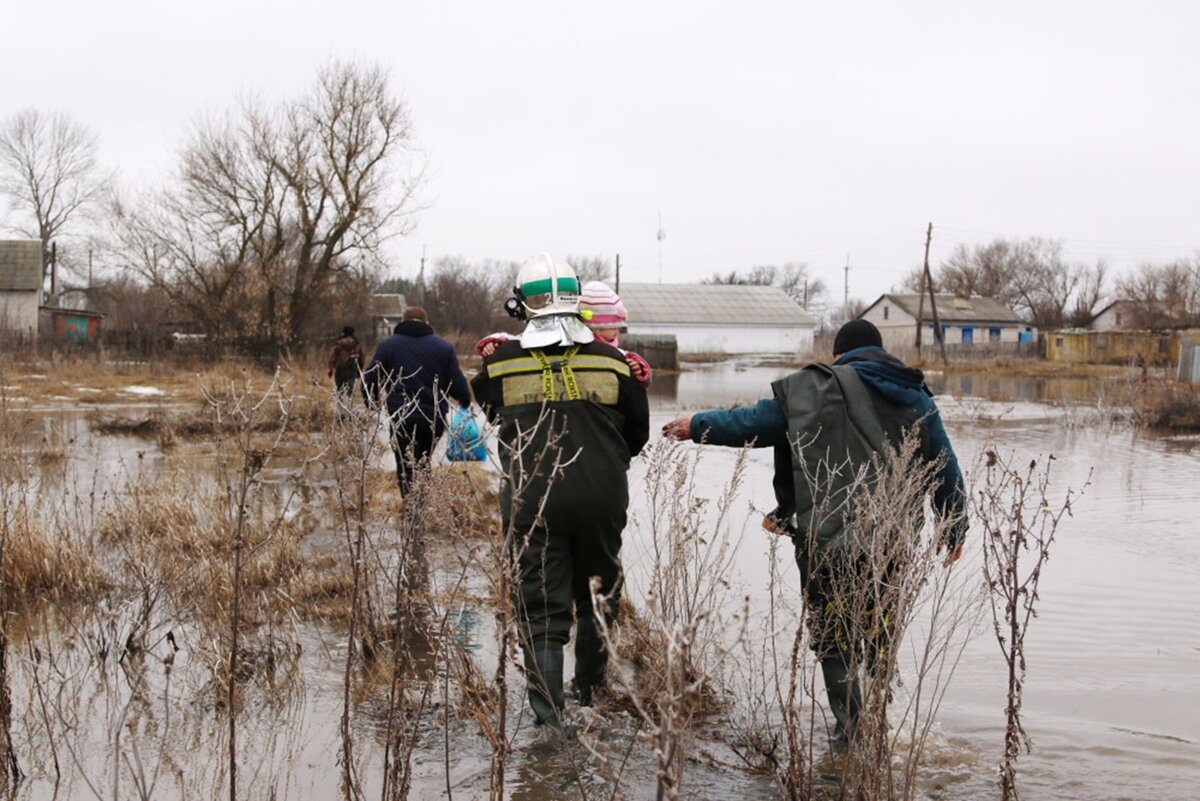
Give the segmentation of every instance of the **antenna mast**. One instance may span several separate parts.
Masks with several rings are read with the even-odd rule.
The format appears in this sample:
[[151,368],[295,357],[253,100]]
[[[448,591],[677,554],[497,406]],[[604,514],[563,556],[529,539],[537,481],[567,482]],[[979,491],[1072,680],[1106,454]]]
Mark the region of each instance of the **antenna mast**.
[[658,243],[658,283],[662,284],[662,244],[666,236],[665,231],[662,226],[661,209],[658,213],[658,227],[656,235]]

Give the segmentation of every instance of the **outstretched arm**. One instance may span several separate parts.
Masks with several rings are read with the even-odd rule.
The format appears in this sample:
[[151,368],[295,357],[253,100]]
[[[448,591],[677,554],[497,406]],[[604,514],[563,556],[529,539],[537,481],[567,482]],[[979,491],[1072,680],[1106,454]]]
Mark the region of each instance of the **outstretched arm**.
[[680,417],[667,423],[663,428],[664,436],[678,440],[689,439],[693,441],[732,447],[751,445],[755,447],[770,447],[787,442],[787,422],[776,399],[762,399],[753,406],[708,411]]

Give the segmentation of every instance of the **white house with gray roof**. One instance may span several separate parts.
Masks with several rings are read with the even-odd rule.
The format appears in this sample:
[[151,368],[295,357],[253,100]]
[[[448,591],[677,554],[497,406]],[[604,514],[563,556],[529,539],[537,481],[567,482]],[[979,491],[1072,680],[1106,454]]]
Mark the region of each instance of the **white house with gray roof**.
[[0,332],[14,333],[32,339],[38,332],[38,311],[41,300],[43,273],[42,250],[41,242],[37,240],[0,240]]
[[679,354],[719,353],[728,354],[811,354],[816,320],[781,289],[769,286],[620,283],[619,292],[628,313],[627,330],[630,334],[656,336],[675,335]]
[[[994,299],[980,296],[960,297],[949,294],[937,294],[936,298],[938,314],[947,345],[966,346],[1009,345],[1036,341],[1036,329],[1024,321],[1009,307]],[[934,345],[934,323],[931,304],[926,294],[923,304],[918,294],[883,294],[858,317],[873,323],[880,331],[885,349],[896,350],[914,346],[918,314],[922,325],[922,341],[924,345]]]

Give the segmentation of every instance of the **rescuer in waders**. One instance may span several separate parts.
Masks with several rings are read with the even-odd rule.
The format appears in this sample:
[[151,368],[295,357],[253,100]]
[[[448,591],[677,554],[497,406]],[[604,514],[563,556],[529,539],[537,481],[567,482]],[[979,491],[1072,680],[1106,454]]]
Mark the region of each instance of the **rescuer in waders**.
[[[856,552],[856,539],[846,534],[844,516],[827,510],[851,510],[850,488],[870,486],[856,481],[875,456],[883,456],[889,445],[896,449],[907,432],[916,425],[920,448],[917,458],[939,465],[932,490],[934,512],[949,523],[946,538],[940,545],[948,550],[947,567],[960,557],[966,530],[964,484],[959,465],[921,371],[908,367],[883,349],[880,332],[870,321],[854,320],[844,325],[835,336],[833,366],[816,362],[771,384],[774,396],[747,407],[703,412],[677,418],[662,427],[665,437],[726,446],[774,447],[776,508],[764,522],[764,528],[793,536],[803,589],[807,598],[809,635],[822,669],[830,710],[835,720],[834,740],[845,742],[854,735],[862,705],[861,686],[853,668],[864,654],[869,675],[881,643],[848,643],[834,611],[839,608],[838,589],[853,586],[859,574],[853,571],[864,555]],[[813,476],[825,477],[814,485]]]
[[520,583],[514,594],[532,709],[537,723],[560,725],[564,704],[564,649],[575,621],[575,683],[580,705],[590,705],[594,694],[605,682],[608,658],[593,612],[589,582],[596,580],[598,592],[609,599],[605,611],[608,622],[614,619],[623,575],[619,556],[628,502],[627,469],[649,438],[648,397],[620,351],[598,341],[579,316],[579,282],[571,266],[542,253],[522,266],[507,311],[527,323],[520,338],[498,344],[472,382],[473,395],[492,421],[498,421],[499,453],[504,475],[501,493],[501,515]]

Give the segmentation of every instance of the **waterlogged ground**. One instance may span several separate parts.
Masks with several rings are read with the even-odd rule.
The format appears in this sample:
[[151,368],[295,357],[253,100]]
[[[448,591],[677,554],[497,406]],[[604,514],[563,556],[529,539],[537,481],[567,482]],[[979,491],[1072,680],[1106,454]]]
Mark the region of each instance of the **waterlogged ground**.
[[[1022,796],[1034,799],[1193,799],[1200,770],[1200,604],[1200,437],[1156,437],[1109,425],[1091,410],[1107,395],[1102,381],[930,375],[969,484],[978,480],[982,453],[991,447],[1022,461],[1052,459],[1051,495],[1086,489],[1062,524],[1042,582],[1040,614],[1030,627],[1024,717],[1034,750],[1020,759]],[[121,641],[120,610],[101,609],[61,625],[62,640],[24,640],[16,630],[9,661],[21,662],[13,702],[22,715],[13,733],[29,780],[17,788],[15,798],[208,798],[225,792],[226,715],[218,697],[204,686],[211,673],[187,647],[176,652],[160,638],[144,653],[98,669],[91,657],[100,641]],[[294,621],[286,638],[294,648],[247,681],[238,732],[240,798],[323,799],[341,797],[340,727],[346,639],[342,624]],[[773,641],[789,648],[795,620],[769,616],[770,601],[794,602],[798,581],[789,553],[760,529],[761,512],[772,507],[770,452],[751,452],[723,532],[732,546],[722,613],[741,665],[723,678],[738,697],[754,698],[753,683],[769,672],[755,661]],[[986,615],[965,647],[926,746],[919,795],[931,799],[997,799],[996,773],[1003,737],[1005,669]],[[529,726],[527,715],[510,724],[514,743],[507,770],[508,797],[515,799],[610,798],[617,773],[623,798],[654,797],[654,763],[630,714],[609,708],[589,722],[584,737],[606,761],[566,748]],[[183,464],[201,481],[211,479],[212,451],[196,444],[162,453],[154,437],[97,434],[83,413],[50,403],[37,407],[45,422],[26,433],[65,452],[41,465],[40,491],[65,494],[84,506]],[[486,798],[490,750],[472,723],[447,713],[456,689],[444,684],[434,692],[416,751],[413,798]],[[652,430],[680,412],[755,400],[788,368],[716,364],[654,379]],[[749,771],[737,751],[738,733],[706,722],[688,740],[683,797],[710,799],[779,798],[771,776]],[[631,599],[642,608],[654,558],[650,529],[658,499],[641,460],[631,471],[631,517],[623,551]],[[363,692],[354,707],[355,763],[365,798],[380,797],[384,715],[377,693]],[[490,675],[496,659],[493,611],[482,602],[453,609],[454,634]],[[738,461],[738,452],[705,446],[696,465],[695,493],[714,500],[705,513],[712,518]],[[977,529],[957,570],[962,587],[977,579],[982,561]],[[73,736],[49,749],[43,720],[63,718],[62,710],[75,712]],[[317,515],[315,541],[330,549],[344,548],[335,524]],[[296,465],[283,458],[268,476],[282,494],[291,491]],[[435,552],[431,557],[435,583],[453,580]],[[818,773],[838,770],[822,745],[817,749]],[[129,416],[155,407],[129,394]],[[73,698],[46,697],[56,682],[72,688]],[[770,590],[772,552],[781,578],[775,593]],[[743,722],[752,714],[743,708],[721,718]]]

